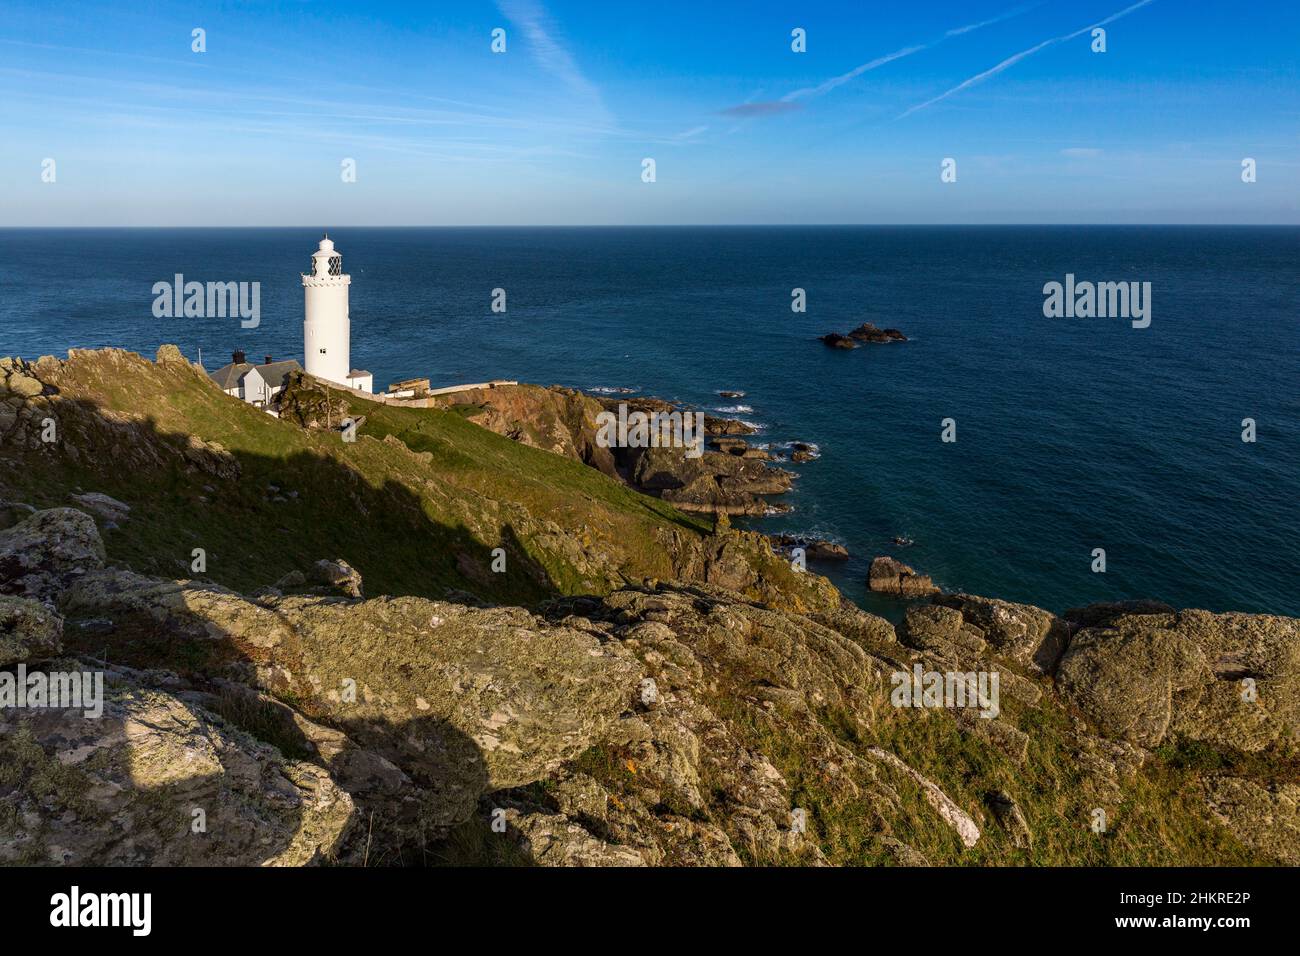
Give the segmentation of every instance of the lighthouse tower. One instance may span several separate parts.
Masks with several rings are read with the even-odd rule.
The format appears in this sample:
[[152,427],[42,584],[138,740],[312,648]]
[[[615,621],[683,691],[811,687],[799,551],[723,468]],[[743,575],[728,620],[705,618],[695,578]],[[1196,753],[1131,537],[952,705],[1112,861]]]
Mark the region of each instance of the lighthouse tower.
[[311,260],[311,271],[301,276],[305,294],[304,342],[305,368],[308,373],[341,385],[351,385],[349,297],[350,276],[343,273],[341,257],[326,233]]

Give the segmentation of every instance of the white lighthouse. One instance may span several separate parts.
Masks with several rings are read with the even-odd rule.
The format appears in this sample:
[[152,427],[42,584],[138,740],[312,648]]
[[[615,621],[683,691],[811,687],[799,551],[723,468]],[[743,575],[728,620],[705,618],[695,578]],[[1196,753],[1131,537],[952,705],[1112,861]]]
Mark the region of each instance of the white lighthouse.
[[310,374],[336,383],[369,392],[373,390],[370,372],[352,369],[350,363],[349,275],[343,273],[341,257],[326,233],[312,257],[310,273],[301,275],[305,293],[304,343],[305,369]]

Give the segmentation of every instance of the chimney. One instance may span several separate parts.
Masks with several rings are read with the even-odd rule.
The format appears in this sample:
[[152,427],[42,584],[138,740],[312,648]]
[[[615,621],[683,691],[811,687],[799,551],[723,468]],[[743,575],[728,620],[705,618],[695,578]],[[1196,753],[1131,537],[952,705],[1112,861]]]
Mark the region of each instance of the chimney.
[[271,355],[265,355],[265,364],[269,365],[273,363],[273,359]]
[[235,350],[232,355],[232,362],[235,364],[243,364],[246,360],[245,352],[242,350]]

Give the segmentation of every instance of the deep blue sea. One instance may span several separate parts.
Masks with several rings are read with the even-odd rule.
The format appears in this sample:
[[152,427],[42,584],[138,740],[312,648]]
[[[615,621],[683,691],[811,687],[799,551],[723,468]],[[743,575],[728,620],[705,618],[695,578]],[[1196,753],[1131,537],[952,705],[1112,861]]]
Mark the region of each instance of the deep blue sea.
[[[801,466],[789,515],[750,522],[766,531],[795,530],[839,540],[855,555],[845,567],[821,567],[852,597],[875,608],[863,585],[871,555],[892,552],[944,586],[1062,609],[1091,601],[1153,596],[1184,607],[1300,614],[1300,229],[1147,227],[692,227],[688,228],[351,228],[330,231],[351,275],[352,365],[374,371],[377,384],[420,375],[439,385],[503,378],[584,388],[627,388],[712,409],[746,406],[733,415],[762,425],[761,441],[815,441],[823,456]],[[238,347],[253,357],[302,358],[302,273],[321,233],[313,228],[274,229],[0,230],[0,354],[62,354],[70,347],[122,346],[152,356],[159,343],[172,342],[214,370]],[[152,285],[178,273],[198,281],[260,281],[261,327],[243,331],[235,319],[154,319]],[[1124,319],[1051,319],[1043,317],[1043,285],[1071,273],[1081,280],[1152,282],[1152,325],[1136,330]],[[867,321],[904,330],[910,342],[832,352],[815,337]],[[807,313],[790,311],[794,287],[806,289]],[[1241,441],[1243,418],[1257,421],[1258,442]],[[506,289],[507,313],[491,312],[491,292]],[[939,441],[944,418],[956,420],[956,443]],[[1093,548],[1105,548],[1107,571],[1091,571]],[[718,389],[743,390],[744,399],[719,399]],[[896,534],[916,541],[902,550],[890,544]]]

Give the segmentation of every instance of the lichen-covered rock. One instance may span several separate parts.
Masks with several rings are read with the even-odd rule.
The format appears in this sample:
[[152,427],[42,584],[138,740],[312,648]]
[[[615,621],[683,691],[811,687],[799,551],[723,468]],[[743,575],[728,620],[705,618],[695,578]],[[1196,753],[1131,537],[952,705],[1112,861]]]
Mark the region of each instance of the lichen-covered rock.
[[353,802],[320,767],[283,757],[279,751],[225,725],[219,718],[168,693],[113,676],[107,686],[103,717],[88,720],[80,710],[3,710],[0,719],[0,863],[102,865],[303,865],[329,858],[352,824]]
[[1022,849],[1029,849],[1033,842],[1033,834],[1021,809],[1014,799],[1005,791],[999,790],[988,795],[988,803],[999,823],[1007,833],[1016,847]]
[[31,660],[39,660],[57,655],[62,649],[63,622],[61,617],[43,604],[29,599],[0,595],[0,667]]
[[953,608],[937,605],[909,606],[899,633],[900,639],[908,646],[957,661],[983,653],[987,647],[983,630],[965,621],[961,612]]
[[1290,783],[1267,785],[1246,779],[1227,777],[1216,777],[1205,781],[1205,797],[1208,808],[1241,842],[1268,855],[1289,866],[1300,866],[1300,786]]
[[1144,629],[1124,633],[1092,628],[1077,634],[1059,667],[1056,678],[1059,691],[1085,713],[1104,736],[1151,748],[1165,739],[1177,706],[1194,706],[1199,700],[1209,674],[1203,654],[1193,645],[1186,644],[1157,629]]
[[56,508],[38,512],[9,528],[0,531],[0,592],[44,600],[58,593],[68,582],[88,570],[102,567],[105,560],[104,546],[93,518],[81,511],[70,508]]
[[228,640],[247,661],[263,661],[267,649],[292,643],[292,633],[278,614],[229,590],[213,583],[159,579],[116,568],[106,568],[80,576],[59,598],[59,609],[67,616],[81,617],[134,615],[166,626],[178,638],[202,638],[214,641]]
[[1277,741],[1300,739],[1300,620],[1274,616],[1186,611],[1173,614],[1141,614],[1116,617],[1108,627],[1086,628],[1075,635],[1058,668],[1057,683],[1062,695],[1081,709],[1105,736],[1147,747],[1157,746],[1172,733],[1240,750],[1259,751]]
[[1066,622],[1047,611],[1037,607],[966,594],[935,595],[934,604],[959,610],[965,623],[974,625],[993,649],[1040,674],[1050,674],[1069,642],[1070,629]]
[[363,597],[361,574],[344,560],[340,558],[334,560],[322,559],[316,562],[312,570],[314,579],[320,583],[330,586],[348,597],[357,598]]
[[[797,806],[792,784],[773,763],[774,754],[756,746],[743,728],[761,727],[763,740],[780,739],[796,745],[819,780],[818,788],[843,800],[864,799],[881,813],[894,804],[887,788],[876,789],[874,766],[845,747],[822,720],[833,713],[865,728],[888,700],[882,689],[882,662],[851,637],[809,617],[758,606],[720,587],[661,584],[652,590],[620,590],[593,607],[584,599],[555,602],[549,610],[554,616],[582,606],[586,616],[558,618],[569,627],[595,627],[635,655],[655,682],[656,704],[643,704],[610,731],[595,760],[612,765],[599,784],[583,773],[552,779],[547,791],[556,806],[533,808],[533,812],[561,813],[600,839],[635,849],[650,865],[735,865],[742,862],[820,864],[826,861],[806,812]],[[859,629],[876,620],[881,627],[871,643],[892,644],[892,627],[860,611]]]
[[123,571],[107,570],[87,576],[62,597],[63,612],[81,617],[101,614],[141,616],[188,638],[210,641],[230,664],[230,673],[302,704],[307,716],[330,722],[362,746],[384,757],[431,792],[429,815],[440,827],[466,820],[483,791],[532,783],[593,744],[633,701],[642,675],[637,664],[587,633],[551,625],[519,609],[483,609],[416,598],[378,599],[360,603],[319,597],[265,597],[257,604],[216,585],[158,580]]
[[583,631],[548,624],[520,609],[480,609],[416,598],[375,599],[358,604],[289,596],[274,603],[275,613],[292,628],[294,640],[267,648],[260,674],[269,688],[305,702],[309,713],[324,717],[446,799],[442,812],[448,824],[466,820],[481,792],[534,782],[601,739],[634,700],[642,674],[634,660]]
[[534,863],[546,866],[589,867],[639,867],[645,865],[645,860],[636,850],[602,841],[574,821],[561,814],[549,814],[542,812],[523,812],[512,809],[504,811],[504,818],[509,826],[517,831],[516,838]]

